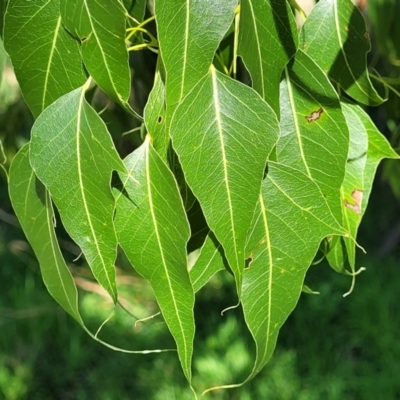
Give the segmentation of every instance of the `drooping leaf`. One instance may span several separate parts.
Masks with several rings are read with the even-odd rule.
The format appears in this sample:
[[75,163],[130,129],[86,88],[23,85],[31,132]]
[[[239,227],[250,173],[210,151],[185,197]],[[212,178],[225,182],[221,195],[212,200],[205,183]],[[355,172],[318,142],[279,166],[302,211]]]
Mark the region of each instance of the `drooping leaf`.
[[72,38],[65,29],[61,20],[59,0],[37,0],[33,1],[19,0],[10,0],[5,16],[4,43],[13,65],[24,98],[33,114],[37,117],[43,109],[53,102],[59,97],[84,84],[86,78],[77,41]]
[[194,317],[193,313],[194,299],[194,294],[187,267],[186,245],[190,236],[190,230],[175,179],[165,163],[151,145],[149,135],[142,146],[124,160],[127,172],[119,174],[124,187],[121,191],[114,189],[114,195],[116,199],[116,208],[115,225],[118,236],[119,243],[133,266],[141,275],[150,281],[162,313],[167,324],[177,344],[178,353],[183,370],[187,379],[191,382],[191,361],[193,349],[194,329]]
[[150,137],[154,148],[165,161],[167,158],[168,149],[170,140],[167,131],[165,121],[165,88],[159,72],[157,71],[155,76],[153,88],[149,96],[148,101],[144,110],[144,119],[148,134]]
[[253,88],[265,99],[279,116],[279,85],[283,68],[296,51],[298,43],[298,37],[296,25],[292,12],[287,2],[279,0],[242,0],[240,4],[240,18],[238,51],[251,75]]
[[113,350],[126,353],[151,353],[164,351],[159,349],[141,351],[122,349],[100,339],[85,327],[78,308],[78,295],[76,286],[72,276],[64,260],[59,247],[54,228],[54,213],[49,193],[35,175],[29,161],[29,144],[26,144],[17,154],[11,163],[9,179],[9,192],[12,205],[24,232],[38,260],[43,280],[50,294],[82,327],[94,340]]
[[117,242],[113,226],[114,201],[110,188],[111,174],[113,170],[124,170],[123,164],[117,154],[109,134],[102,120],[84,99],[85,88],[79,88],[58,99],[43,112],[36,121],[32,130],[32,140],[30,148],[30,158],[33,169],[49,191],[59,211],[64,226],[72,238],[80,247],[96,278],[116,301],[117,296],[114,264],[116,256]]
[[234,10],[237,4],[237,0],[214,1],[206,3],[199,1],[173,0],[155,0],[155,11],[160,51],[166,73],[166,84],[167,126],[170,117],[176,106],[188,92],[207,72],[214,57],[214,53],[233,20]]
[[270,161],[267,176],[263,183],[259,200],[250,231],[246,252],[251,261],[244,272],[242,302],[246,322],[256,343],[256,359],[253,370],[248,379],[254,377],[268,361],[274,349],[279,330],[296,305],[303,287],[305,274],[315,255],[323,238],[329,235],[344,233],[336,220],[318,186],[309,177],[298,170]]
[[198,257],[190,271],[190,277],[193,287],[194,292],[197,292],[218,272],[225,269],[223,250],[222,246],[217,240],[211,231],[207,236],[207,237],[202,247],[200,248]]
[[328,259],[330,266],[339,272],[346,273],[344,262],[348,260],[351,269],[353,273],[355,272],[356,256],[356,244],[353,238],[355,238],[363,215],[364,215],[371,189],[377,166],[383,158],[399,158],[386,139],[378,130],[363,109],[358,106],[349,104],[342,104],[343,110],[349,128],[351,141],[347,163],[345,178],[342,187],[342,203],[344,219],[344,224],[346,231],[350,232],[351,238],[345,237],[341,240],[337,240],[332,244]]
[[370,49],[370,41],[363,17],[351,0],[321,0],[316,4],[302,28],[300,48],[304,50],[329,76],[333,81],[337,82],[346,93],[360,103],[368,105],[379,105],[384,101],[377,92],[370,81],[366,64],[366,56]]
[[63,23],[70,32],[80,40],[83,60],[88,71],[101,89],[112,98],[124,106],[129,107],[127,103],[130,95],[130,71],[128,61],[128,53],[125,41],[125,29],[126,19],[124,7],[119,1],[110,1],[105,3],[98,0],[84,0],[78,4],[73,4],[68,0],[60,0],[62,19]]
[[54,230],[54,212],[49,194],[43,185],[36,177],[29,162],[29,143],[17,153],[12,162],[10,169],[9,192],[12,205],[24,232],[38,259],[44,283],[52,296],[79,324],[84,325],[78,309],[78,297],[75,283],[61,253]]
[[264,100],[252,89],[226,76],[211,68],[209,72],[181,102],[172,118],[170,131],[174,147],[179,157],[187,182],[201,205],[208,225],[224,248],[226,257],[234,273],[239,297],[245,258],[244,249],[247,232],[251,221],[253,210],[257,201],[267,158],[276,142],[279,130],[276,115]]
[[341,110],[338,97],[326,76],[320,69],[306,54],[299,50],[295,58],[285,70],[284,79],[281,84],[281,136],[278,142],[276,152],[278,162],[291,166],[305,173],[319,185],[333,213],[341,224],[342,214],[340,199],[340,189],[344,178],[349,136],[346,121]]

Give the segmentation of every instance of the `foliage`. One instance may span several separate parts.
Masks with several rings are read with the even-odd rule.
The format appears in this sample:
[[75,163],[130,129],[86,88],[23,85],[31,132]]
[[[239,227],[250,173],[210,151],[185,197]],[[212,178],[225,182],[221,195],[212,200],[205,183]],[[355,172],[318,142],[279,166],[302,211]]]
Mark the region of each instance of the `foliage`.
[[[11,0],[5,13],[4,42],[26,102],[35,118],[30,141],[18,153],[11,164],[9,191],[14,210],[37,257],[45,285],[57,302],[93,337],[109,347],[116,348],[92,332],[79,311],[77,286],[58,244],[54,221],[58,220],[79,247],[94,276],[118,308],[121,303],[115,268],[118,244],[136,271],[150,282],[163,317],[175,341],[183,373],[192,388],[192,361],[195,326],[194,313],[195,295],[220,269],[232,273],[237,297],[256,348],[254,367],[244,382],[258,374],[272,356],[279,330],[298,302],[306,272],[320,247],[334,270],[356,277],[356,233],[368,202],[375,171],[382,158],[399,158],[359,104],[375,106],[385,101],[371,83],[365,57],[371,47],[363,18],[350,0],[320,0],[298,33],[291,7],[286,2],[271,0],[260,2],[227,0],[212,3],[157,0],[145,15],[145,2],[115,1],[106,6],[97,0],[87,0],[79,8],[66,0]],[[133,152],[115,144],[95,100],[106,94],[112,105],[142,123]],[[141,118],[131,90],[140,70],[128,53],[146,48],[157,54],[153,88]],[[123,162],[119,155],[128,153]]]

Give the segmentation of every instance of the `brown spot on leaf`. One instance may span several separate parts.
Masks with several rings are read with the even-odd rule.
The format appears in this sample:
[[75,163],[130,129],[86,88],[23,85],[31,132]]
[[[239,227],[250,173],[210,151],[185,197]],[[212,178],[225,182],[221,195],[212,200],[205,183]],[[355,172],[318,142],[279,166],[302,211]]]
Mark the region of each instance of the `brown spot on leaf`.
[[346,200],[344,200],[344,202],[345,206],[353,211],[357,214],[361,214],[361,206],[363,194],[363,191],[359,189],[354,189],[351,195],[352,199],[354,202],[354,204],[350,203]]
[[315,120],[319,119],[324,110],[321,108],[316,111],[314,111],[308,116],[306,116],[307,121],[310,123],[310,122],[314,122]]

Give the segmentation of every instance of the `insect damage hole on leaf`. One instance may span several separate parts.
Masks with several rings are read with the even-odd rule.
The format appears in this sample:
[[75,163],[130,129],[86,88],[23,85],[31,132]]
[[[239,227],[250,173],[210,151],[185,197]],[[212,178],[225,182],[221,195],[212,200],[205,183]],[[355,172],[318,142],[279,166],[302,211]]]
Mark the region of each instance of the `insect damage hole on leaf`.
[[316,111],[313,111],[310,115],[305,117],[309,123],[312,122],[313,122],[318,119],[319,119],[324,110],[321,108]]

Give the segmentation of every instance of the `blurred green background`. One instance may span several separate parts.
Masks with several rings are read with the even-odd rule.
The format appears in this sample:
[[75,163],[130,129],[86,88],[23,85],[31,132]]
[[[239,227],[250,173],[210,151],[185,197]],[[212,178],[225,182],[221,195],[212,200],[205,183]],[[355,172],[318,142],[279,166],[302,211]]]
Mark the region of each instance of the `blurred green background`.
[[[336,274],[324,263],[311,267],[305,283],[321,293],[317,295],[303,294],[296,309],[282,329],[275,354],[264,370],[243,388],[213,392],[206,396],[211,399],[326,400],[353,400],[400,399],[400,162],[384,161],[378,171],[369,206],[360,230],[359,242],[368,252],[358,254],[358,266],[367,268],[357,279],[355,289],[350,296],[343,298],[351,283],[348,277]],[[44,287],[36,260],[13,214],[8,197],[6,175],[1,171],[0,191],[0,400],[139,399],[192,399],[175,352],[143,355],[126,354],[115,352],[95,342],[52,299]],[[254,347],[239,310],[226,312],[222,317],[220,311],[236,302],[232,282],[228,274],[220,273],[197,295],[195,312],[197,325],[193,369],[194,376],[193,385],[199,390],[221,383],[236,383],[244,379],[251,370],[254,356]],[[400,3],[396,0],[368,0],[359,2],[363,12],[368,13],[370,32],[376,46],[370,57],[370,68],[387,77],[386,84],[390,84],[389,99],[383,106],[368,110],[378,127],[388,138],[396,149],[400,149],[400,101],[395,91],[400,92],[400,24],[394,24],[400,13]],[[9,62],[5,67],[0,88],[0,138],[4,151],[0,159],[6,169],[15,153],[28,139],[33,120],[22,99]],[[99,337],[115,345],[135,350],[173,348],[173,340],[159,317],[135,325],[135,319],[119,308],[102,330]],[[81,310],[91,330],[95,331],[113,311],[112,304],[93,280],[81,260],[74,261],[79,252],[59,227],[60,244],[79,288]],[[158,312],[149,285],[135,274],[122,255],[117,259],[118,283],[123,305],[135,316],[142,318]],[[139,137],[134,135],[121,137],[121,133],[136,125],[113,104],[102,114],[120,149],[126,152],[137,146]],[[152,54],[132,55],[132,63],[143,79],[135,84],[142,89],[135,101],[136,107],[141,108],[151,87],[151,71],[156,63]],[[93,101],[100,110],[105,101],[101,94],[94,94]],[[3,64],[0,50],[0,69]]]

